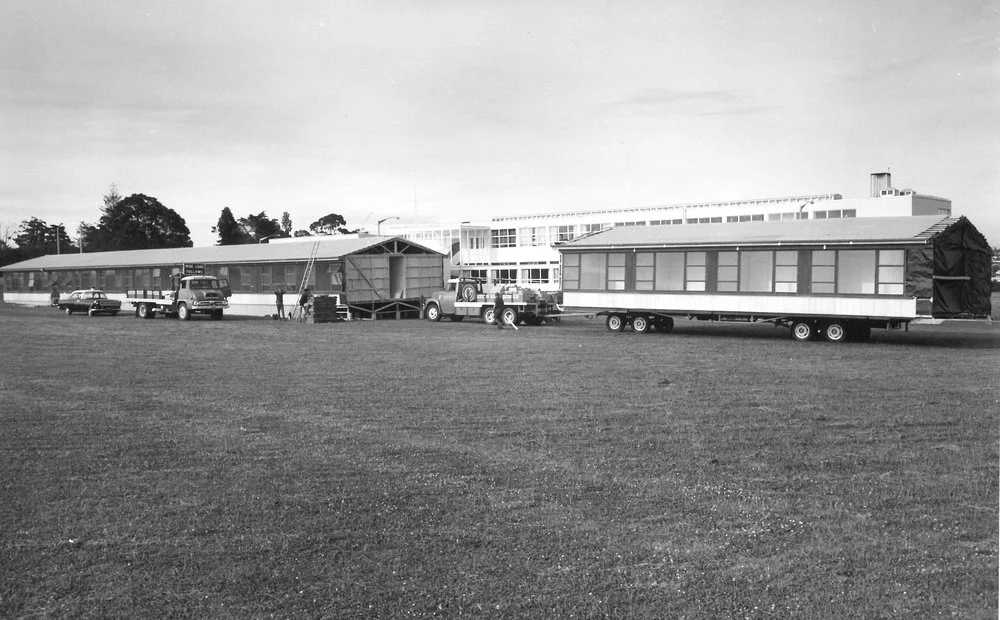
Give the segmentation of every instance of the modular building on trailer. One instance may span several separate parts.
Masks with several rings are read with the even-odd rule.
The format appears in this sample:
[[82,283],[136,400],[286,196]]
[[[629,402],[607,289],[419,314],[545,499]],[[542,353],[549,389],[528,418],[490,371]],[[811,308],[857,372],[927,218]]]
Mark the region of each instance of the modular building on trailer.
[[303,280],[315,296],[334,295],[356,316],[389,318],[419,317],[422,299],[439,289],[444,279],[443,255],[419,244],[396,237],[340,235],[309,237],[300,242],[49,255],[1,267],[5,286],[3,299],[10,303],[47,305],[53,286],[61,290],[96,288],[104,290],[112,297],[124,300],[128,290],[165,291],[170,290],[170,276],[180,272],[184,264],[196,263],[203,266],[206,274],[228,281],[232,293],[227,314],[259,316],[273,314],[276,307],[276,292],[284,291],[284,306],[292,310]]
[[608,328],[616,332],[630,326],[637,332],[672,330],[675,316],[701,320],[766,321],[789,327],[795,340],[806,340],[821,336],[832,342],[868,339],[872,328],[899,328],[917,320],[988,319],[990,315],[990,263],[992,251],[985,238],[966,218],[904,217],[771,222],[673,227],[621,227],[602,232],[561,245],[563,310],[605,315]]

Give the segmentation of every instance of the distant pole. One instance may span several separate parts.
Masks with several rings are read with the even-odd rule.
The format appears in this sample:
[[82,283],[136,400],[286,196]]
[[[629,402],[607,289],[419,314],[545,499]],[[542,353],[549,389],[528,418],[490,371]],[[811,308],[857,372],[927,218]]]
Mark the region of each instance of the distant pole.
[[57,251],[57,255],[61,254],[60,241],[60,228],[63,224],[56,224],[58,225],[54,225],[54,227],[56,231]]

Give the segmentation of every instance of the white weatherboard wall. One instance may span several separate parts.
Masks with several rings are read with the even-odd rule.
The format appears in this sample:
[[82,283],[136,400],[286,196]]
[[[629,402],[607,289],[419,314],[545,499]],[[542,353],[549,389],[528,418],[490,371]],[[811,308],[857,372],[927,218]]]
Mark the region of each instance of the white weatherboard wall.
[[826,316],[916,318],[916,299],[896,297],[840,296],[833,297],[800,295],[792,296],[753,295],[687,294],[654,294],[565,291],[563,302],[563,307],[608,310],[647,310],[679,313],[696,312],[785,315],[807,315]]

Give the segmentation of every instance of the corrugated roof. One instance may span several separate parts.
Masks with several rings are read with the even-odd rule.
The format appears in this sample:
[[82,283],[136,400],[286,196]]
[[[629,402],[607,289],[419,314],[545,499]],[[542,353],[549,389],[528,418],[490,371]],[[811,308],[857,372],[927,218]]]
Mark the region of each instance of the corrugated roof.
[[617,247],[723,246],[835,244],[840,243],[886,243],[921,242],[942,231],[957,220],[935,215],[929,216],[866,218],[751,222],[718,224],[697,224],[617,227],[560,245],[560,249],[572,249]]
[[312,241],[320,241],[316,260],[335,260],[393,240],[412,246],[416,246],[434,254],[440,253],[415,242],[397,237],[376,236],[360,237],[316,236],[307,238],[302,243],[252,244],[183,248],[64,254],[44,256],[1,267],[0,271],[115,268],[125,266],[154,266],[177,265],[184,263],[225,264],[307,261],[313,246]]

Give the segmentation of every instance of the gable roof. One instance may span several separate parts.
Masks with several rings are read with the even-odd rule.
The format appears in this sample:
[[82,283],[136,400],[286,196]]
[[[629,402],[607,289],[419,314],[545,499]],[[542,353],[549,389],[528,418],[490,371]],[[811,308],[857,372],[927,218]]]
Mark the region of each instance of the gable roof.
[[270,244],[251,244],[219,246],[82,253],[70,253],[44,256],[1,267],[0,271],[46,270],[61,269],[87,269],[176,265],[187,263],[213,264],[267,263],[308,261],[314,244],[318,243],[316,260],[336,260],[348,255],[366,253],[414,253],[443,255],[439,252],[400,237],[370,236],[361,237],[315,236],[303,237],[304,241]]
[[617,227],[562,244],[557,248],[567,251],[579,249],[647,247],[738,246],[765,246],[834,244],[923,243],[959,220],[935,215],[927,216],[775,221],[717,224],[697,224]]

